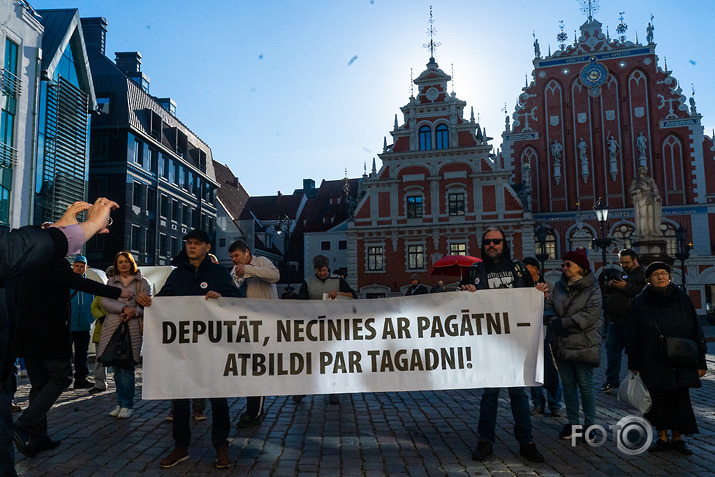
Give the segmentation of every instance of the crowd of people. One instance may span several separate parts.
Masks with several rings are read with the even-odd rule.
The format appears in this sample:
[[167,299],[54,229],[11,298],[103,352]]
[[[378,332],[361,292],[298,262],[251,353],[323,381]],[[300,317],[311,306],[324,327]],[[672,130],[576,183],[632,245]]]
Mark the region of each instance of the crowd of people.
[[[656,428],[658,436],[650,451],[656,452],[671,450],[683,454],[693,453],[681,437],[699,432],[688,393],[706,372],[704,335],[689,297],[671,282],[669,265],[658,261],[642,267],[634,250],[624,249],[618,254],[623,273],[599,285],[585,251],[580,248],[564,254],[560,278],[555,283],[545,279],[536,258],[513,259],[506,235],[499,227],[488,227],[481,238],[481,260],[471,265],[458,287],[469,292],[488,289],[534,287],[545,295],[544,385],[531,388],[531,408],[525,387],[507,387],[520,455],[533,462],[545,461],[534,440],[531,417],[549,412],[553,418],[560,418],[562,395],[568,421],[557,437],[572,440],[582,410],[584,430],[597,423],[593,371],[601,362],[602,320],[607,322],[606,379],[599,391],[608,394],[619,387],[622,353],[626,350],[629,369],[640,375],[654,402],[645,416]],[[0,465],[3,475],[15,475],[13,441],[18,451],[29,457],[61,445],[47,434],[47,414],[59,395],[72,384],[93,394],[107,391],[106,370],[112,371],[116,388],[116,405],[108,414],[120,420],[132,417],[135,398],[135,366],[140,362],[144,310],[152,305],[152,287],[129,252],[118,251],[104,285],[86,278],[87,259],[78,254],[71,266],[64,256],[77,254],[84,242],[97,233],[107,233],[110,213],[118,204],[102,197],[93,205],[82,202],[71,205],[61,220],[45,228],[0,229],[6,248],[0,256],[0,365],[2,390],[0,408]],[[280,273],[268,258],[253,255],[247,243],[239,239],[228,248],[234,265],[229,273],[210,252],[212,240],[204,230],[193,230],[184,237],[185,249],[174,259],[172,271],[156,296],[204,296],[207,300],[234,297],[276,299]],[[287,289],[281,298],[313,300],[358,298],[343,276],[331,276],[329,259],[321,254],[313,258],[314,273],[301,284],[298,293]],[[173,425],[174,449],[158,463],[167,469],[187,459],[191,436],[190,417],[203,421],[206,399],[174,399],[168,419]],[[471,457],[482,462],[493,457],[500,388],[486,388],[481,395],[477,431],[479,439]],[[228,444],[230,420],[227,398],[209,398],[212,414],[211,440],[216,452],[215,466],[222,470],[231,466]],[[13,423],[10,411],[15,386],[12,372],[16,357],[23,357],[31,387],[28,406]],[[101,363],[110,341],[120,327],[129,330],[132,363],[105,367]],[[238,420],[237,428],[258,426],[265,417],[263,396],[252,396]],[[430,289],[414,274],[405,296],[446,292],[442,280]],[[663,343],[672,338],[689,350],[678,363]],[[94,366],[93,382],[89,380],[88,349],[90,341],[96,343],[98,362]],[[79,225],[75,215],[87,210],[87,219]],[[340,404],[339,395],[328,395],[330,405]],[[292,400],[298,404],[305,396],[295,395]]]

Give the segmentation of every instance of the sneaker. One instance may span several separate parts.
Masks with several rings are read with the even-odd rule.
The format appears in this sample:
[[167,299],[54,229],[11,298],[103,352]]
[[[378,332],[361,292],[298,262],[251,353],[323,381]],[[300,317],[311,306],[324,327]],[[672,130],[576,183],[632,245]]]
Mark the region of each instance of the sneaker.
[[692,455],[693,451],[686,445],[685,441],[681,440],[675,440],[671,441],[671,448],[677,452],[684,455]]
[[570,440],[572,437],[572,425],[570,424],[566,424],[560,432],[559,434],[559,438],[566,440]]
[[228,446],[222,446],[216,449],[216,456],[215,467],[219,469],[226,469],[231,467],[232,463],[228,450]]
[[174,420],[173,412],[170,412],[165,418],[166,421],[170,421],[170,422]]
[[260,424],[260,423],[264,418],[266,414],[262,413],[258,416],[254,417],[244,413],[240,417],[238,423],[237,421],[236,427],[240,429],[254,427]]
[[80,379],[75,379],[74,384],[74,389],[84,389],[93,388],[95,384],[91,382],[84,378]]
[[133,409],[124,407],[123,406],[117,416],[118,419],[125,419],[131,417],[133,413]]
[[493,449],[493,445],[486,441],[480,440],[477,447],[472,454],[472,458],[475,460],[481,461],[486,459],[494,455]]
[[117,405],[109,414],[109,416],[113,417],[117,417],[119,414],[121,410],[121,406]]
[[543,415],[545,412],[545,408],[540,406],[536,406],[530,410],[530,414],[533,416]]
[[544,462],[544,457],[538,450],[533,442],[520,446],[520,454],[524,457],[533,462],[539,463]]
[[30,444],[33,448],[35,452],[40,452],[54,449],[60,446],[61,442],[60,440],[54,441],[48,437],[42,441],[36,442],[31,442]]
[[618,389],[618,385],[613,385],[608,383],[604,383],[601,388],[599,392],[604,393],[609,393],[614,390]]
[[[201,411],[193,411],[193,417],[195,421],[203,421],[207,419],[206,415]],[[171,415],[173,421],[173,414],[172,416]]]
[[658,438],[653,445],[649,448],[649,452],[653,453],[657,453],[669,450],[671,447],[671,442],[667,440],[663,442],[663,440]]
[[101,393],[106,391],[106,388],[102,388],[92,387],[92,388],[88,390],[88,393],[92,395],[94,394]]
[[11,412],[18,412],[22,411],[22,408],[13,401],[11,401],[10,408]]
[[184,447],[179,447],[177,446],[170,454],[160,461],[160,467],[165,468],[170,468],[179,463],[188,459],[189,457],[188,453],[188,449]]

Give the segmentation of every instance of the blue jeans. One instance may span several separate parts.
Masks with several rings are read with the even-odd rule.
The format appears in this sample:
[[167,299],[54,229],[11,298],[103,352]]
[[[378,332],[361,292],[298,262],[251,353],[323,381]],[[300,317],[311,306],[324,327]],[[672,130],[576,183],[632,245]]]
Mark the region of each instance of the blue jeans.
[[578,392],[580,390],[584,416],[584,427],[587,428],[595,423],[595,393],[593,385],[593,367],[590,365],[562,360],[558,359],[557,364],[563,385],[563,391],[566,410],[569,424],[574,425],[579,424],[579,403]]
[[620,385],[620,375],[622,356],[622,352],[626,345],[627,335],[627,325],[623,325],[611,323],[608,328],[608,333],[606,343],[607,358],[606,383],[616,387]]
[[[528,398],[523,387],[510,387],[508,389],[512,413],[514,420],[514,433],[516,438],[520,445],[524,445],[533,442],[532,427],[530,416]],[[498,404],[498,399],[501,388],[489,388],[484,390],[481,400],[478,427],[478,432],[479,438],[493,445],[495,442],[495,433]]]
[[116,367],[113,368],[115,382],[117,393],[117,404],[121,407],[132,409],[135,395],[135,376],[134,369],[127,369]]

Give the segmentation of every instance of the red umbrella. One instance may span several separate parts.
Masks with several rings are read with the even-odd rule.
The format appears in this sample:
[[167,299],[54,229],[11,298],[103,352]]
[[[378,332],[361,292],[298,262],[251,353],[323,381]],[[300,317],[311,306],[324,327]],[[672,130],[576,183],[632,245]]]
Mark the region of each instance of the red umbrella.
[[473,263],[479,262],[483,261],[480,258],[463,255],[449,255],[443,257],[434,263],[430,275],[448,276],[459,276],[461,279],[465,270],[470,268]]

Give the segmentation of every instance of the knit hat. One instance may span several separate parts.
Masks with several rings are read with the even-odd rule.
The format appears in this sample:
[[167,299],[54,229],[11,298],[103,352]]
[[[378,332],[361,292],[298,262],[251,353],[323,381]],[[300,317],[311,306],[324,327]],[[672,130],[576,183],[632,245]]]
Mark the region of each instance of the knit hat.
[[578,249],[569,252],[564,255],[563,259],[568,260],[576,264],[586,271],[590,271],[590,263],[584,249]]
[[657,270],[661,269],[665,270],[669,273],[671,272],[671,268],[665,263],[660,261],[656,261],[648,265],[648,266],[645,271],[645,277],[648,278]]

